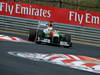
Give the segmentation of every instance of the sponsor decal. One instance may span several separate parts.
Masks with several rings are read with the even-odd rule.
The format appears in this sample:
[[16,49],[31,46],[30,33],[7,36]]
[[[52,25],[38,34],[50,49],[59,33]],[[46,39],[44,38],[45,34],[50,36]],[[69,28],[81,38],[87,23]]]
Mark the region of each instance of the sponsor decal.
[[49,54],[35,53],[24,52],[10,51],[12,52],[8,52],[8,54],[19,57],[29,59],[35,61],[40,61],[54,64],[58,64],[59,65],[68,67],[81,70],[87,71],[95,73],[99,73],[100,75],[100,59],[88,57],[86,56],[75,55],[67,54]]
[[69,11],[69,21],[78,22],[80,24],[84,23],[89,24],[98,24],[99,26],[100,22],[100,16],[99,15],[95,16],[91,13],[86,12],[88,13],[81,13],[73,11]]
[[[37,16],[50,18],[51,16],[51,10],[40,8],[34,6],[34,7],[31,5],[26,5],[28,4],[23,5],[25,4],[10,2],[12,3],[6,2],[0,2],[0,8],[1,10],[0,11],[3,11],[11,15],[15,13],[16,14],[26,15],[33,16]],[[3,9],[5,10],[2,10]]]

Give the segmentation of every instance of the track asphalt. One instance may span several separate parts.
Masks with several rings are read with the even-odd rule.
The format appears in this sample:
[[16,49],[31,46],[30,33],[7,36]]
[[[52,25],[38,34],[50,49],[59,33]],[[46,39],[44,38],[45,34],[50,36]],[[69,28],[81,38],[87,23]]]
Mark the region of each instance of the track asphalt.
[[[97,74],[89,72],[79,70],[70,68],[69,67],[65,67],[57,65],[44,62],[39,62],[33,61],[26,59],[21,58],[12,56],[7,54],[7,52],[12,51],[19,51],[23,52],[21,51],[36,53],[34,52],[43,53],[59,53],[68,54],[81,55],[93,57],[98,58],[100,58],[100,47],[93,46],[89,45],[74,43],[73,42],[73,47],[71,48],[53,47],[55,46],[41,45],[35,44],[19,43],[4,41],[0,41],[0,75],[100,75],[98,74]],[[27,39],[27,37],[22,35],[18,35],[5,33],[0,32],[0,34],[10,35],[11,36],[15,36],[25,39]]]

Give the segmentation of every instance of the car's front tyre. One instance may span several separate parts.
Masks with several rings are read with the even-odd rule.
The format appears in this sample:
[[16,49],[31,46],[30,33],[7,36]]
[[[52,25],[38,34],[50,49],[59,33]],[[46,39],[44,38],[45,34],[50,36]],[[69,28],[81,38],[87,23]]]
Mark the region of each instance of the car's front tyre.
[[30,29],[28,36],[28,41],[30,41],[34,42],[36,39],[36,29]]

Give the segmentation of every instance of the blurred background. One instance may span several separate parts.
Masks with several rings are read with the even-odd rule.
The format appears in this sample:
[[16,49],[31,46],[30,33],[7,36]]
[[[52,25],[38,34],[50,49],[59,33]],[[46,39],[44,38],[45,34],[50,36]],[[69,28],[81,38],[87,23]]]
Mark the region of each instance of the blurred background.
[[100,12],[100,0],[5,0],[8,1],[14,1],[19,2],[32,4],[36,4],[48,6],[52,6],[57,7],[69,9],[78,9],[88,11]]

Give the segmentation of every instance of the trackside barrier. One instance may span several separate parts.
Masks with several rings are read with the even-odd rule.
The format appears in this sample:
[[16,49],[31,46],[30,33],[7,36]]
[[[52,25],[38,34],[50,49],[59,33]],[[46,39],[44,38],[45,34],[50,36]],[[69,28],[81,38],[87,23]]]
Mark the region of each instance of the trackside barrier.
[[[56,29],[62,32],[63,33],[68,33],[72,35],[72,40],[76,40],[83,41],[91,42],[100,44],[100,29],[92,28],[90,28],[83,26],[70,25],[59,23],[54,23],[54,25],[55,29]],[[9,16],[10,17],[6,16],[0,16],[0,30],[11,31],[20,32],[24,33],[23,32],[28,34],[29,29],[32,28],[37,28],[38,22],[38,20],[26,19],[13,17]]]

